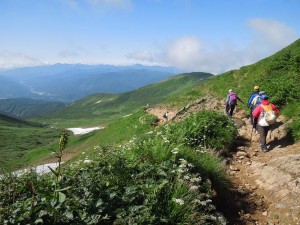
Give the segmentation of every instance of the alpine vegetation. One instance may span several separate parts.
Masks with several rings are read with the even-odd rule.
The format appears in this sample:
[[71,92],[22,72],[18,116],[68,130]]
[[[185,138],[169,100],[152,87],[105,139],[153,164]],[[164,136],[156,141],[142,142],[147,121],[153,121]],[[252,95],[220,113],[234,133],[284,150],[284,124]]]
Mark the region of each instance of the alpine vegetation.
[[[33,172],[18,177],[8,173],[2,178],[0,186],[0,224],[7,224],[146,224],[226,224],[226,220],[223,215],[219,213],[213,201],[213,194],[229,187],[229,183],[224,169],[221,162],[220,157],[216,156],[215,151],[226,152],[233,141],[233,137],[236,131],[234,125],[228,117],[214,112],[203,111],[181,122],[168,124],[157,128],[151,128],[150,122],[154,117],[139,112],[140,117],[131,124],[138,131],[143,127],[148,127],[147,131],[142,132],[137,132],[126,141],[115,145],[96,145],[90,150],[90,154],[83,154],[83,158],[79,158],[71,163],[66,163],[57,171],[41,176]],[[132,120],[133,115],[121,120]]]

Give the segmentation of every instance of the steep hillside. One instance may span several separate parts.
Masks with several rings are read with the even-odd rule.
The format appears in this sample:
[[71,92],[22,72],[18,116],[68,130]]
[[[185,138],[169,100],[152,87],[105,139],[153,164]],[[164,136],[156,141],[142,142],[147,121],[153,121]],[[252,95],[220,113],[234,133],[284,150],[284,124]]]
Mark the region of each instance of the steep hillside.
[[244,100],[248,98],[254,86],[256,85],[260,86],[260,89],[266,91],[269,95],[271,101],[280,106],[285,106],[296,101],[299,101],[300,97],[300,86],[298,85],[300,82],[300,39],[275,54],[256,63],[248,66],[243,67],[238,70],[233,70],[217,76],[205,85],[206,89],[217,94],[218,97],[225,97],[229,89],[232,88],[236,90]]
[[[53,148],[48,144],[52,144],[55,141],[57,141],[58,133],[57,129],[48,128],[44,127],[40,124],[29,122],[8,116],[6,115],[0,114],[0,135],[1,139],[0,144],[0,170],[14,168],[23,167],[29,162],[22,159],[23,155],[35,149],[42,148],[48,145],[48,148],[43,149],[42,151],[50,153]],[[30,161],[34,161],[37,155],[32,154],[32,158],[26,159]]]
[[24,119],[28,118],[45,114],[49,114],[56,111],[61,108],[64,108],[65,104],[58,102],[44,101],[46,100],[29,99],[20,98],[18,99],[0,99],[0,112],[20,118]]
[[29,126],[30,123],[26,121],[15,118],[2,113],[0,113],[0,125],[5,126]]

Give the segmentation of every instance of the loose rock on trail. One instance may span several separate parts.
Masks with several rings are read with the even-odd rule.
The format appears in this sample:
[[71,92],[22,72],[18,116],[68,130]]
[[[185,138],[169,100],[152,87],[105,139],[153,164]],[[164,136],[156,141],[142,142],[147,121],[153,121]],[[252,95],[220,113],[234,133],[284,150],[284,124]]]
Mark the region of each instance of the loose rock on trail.
[[[237,107],[232,118],[237,126],[239,134],[238,144],[231,157],[227,159],[228,163],[227,168],[229,178],[233,185],[232,191],[227,198],[228,202],[221,202],[226,217],[230,220],[228,224],[243,224],[270,225],[274,224],[287,225],[296,225],[300,224],[300,143],[292,143],[290,138],[286,132],[286,126],[287,122],[283,116],[279,117],[271,132],[269,132],[267,140],[269,151],[264,154],[260,149],[258,143],[259,135],[253,130],[249,120],[246,117],[247,113],[239,107]],[[167,122],[163,120],[163,113],[168,110],[170,120],[180,120],[188,116],[189,113],[205,109],[219,111],[224,113],[225,101],[215,99],[210,95],[195,101],[178,111],[173,111],[160,106],[147,109],[147,112],[158,117],[157,126]]]

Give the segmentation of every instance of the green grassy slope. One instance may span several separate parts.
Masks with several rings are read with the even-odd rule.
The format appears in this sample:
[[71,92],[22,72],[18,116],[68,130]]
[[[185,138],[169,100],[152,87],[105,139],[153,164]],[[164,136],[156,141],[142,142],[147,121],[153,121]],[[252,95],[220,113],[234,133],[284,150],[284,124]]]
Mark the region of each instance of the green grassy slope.
[[89,126],[93,125],[106,124],[117,118],[131,113],[148,104],[151,106],[160,102],[172,96],[176,96],[180,95],[184,92],[189,90],[210,78],[214,75],[211,74],[198,72],[200,73],[190,73],[178,75],[169,79],[143,87],[133,91],[120,94],[95,94],[87,97],[81,100],[76,101],[64,109],[50,115],[51,116],[35,118],[34,121],[45,122],[52,124],[56,123],[56,126]]
[[230,71],[215,77],[205,85],[207,90],[212,91],[218,96],[224,98],[230,88],[234,89],[239,93],[242,98],[247,100],[251,93],[254,85],[259,85],[261,90],[266,91],[269,96],[271,101],[280,106],[285,106],[300,99],[300,39],[275,54],[256,63],[248,66],[243,67],[238,70]]
[[[56,142],[59,135],[59,131],[50,128],[46,128],[38,124],[33,123],[20,120],[4,115],[0,115],[0,135],[1,139],[0,144],[0,169],[16,168],[20,166],[24,166],[24,162],[20,161],[21,157],[26,153],[36,148],[40,148],[47,145],[52,144],[55,140]],[[47,150],[50,151],[50,149]]]
[[254,85],[259,85],[261,90],[266,91],[271,101],[283,108],[288,107],[292,104],[299,101],[300,97],[300,39],[290,45],[275,54],[260,61],[254,64],[242,67],[237,70],[231,70],[217,76],[215,76],[203,85],[200,85],[189,92],[186,96],[182,96],[181,98],[186,98],[188,97],[192,99],[210,93],[220,98],[226,98],[229,89],[234,89],[244,101],[247,101],[251,94]]
[[[15,168],[21,165],[33,164],[48,157],[53,150],[57,150],[57,143],[60,130],[58,129],[43,127],[38,122],[43,122],[52,123],[53,127],[64,128],[74,126],[84,126],[104,124],[109,124],[112,120],[116,120],[122,116],[129,114],[139,109],[147,104],[155,104],[171,96],[179,95],[183,91],[188,90],[212,76],[211,74],[203,73],[190,73],[176,76],[170,79],[138,89],[138,90],[117,95],[113,94],[96,94],[75,102],[59,112],[51,114],[51,117],[38,117],[32,122],[28,122],[3,115],[0,120],[0,135],[3,140],[0,144],[0,158],[1,162],[5,162],[1,168]],[[73,153],[97,144],[86,143],[86,141],[94,135],[90,134],[83,137],[78,137],[72,136],[70,143]],[[113,126],[118,126],[113,130],[119,130],[119,133],[112,132],[113,136],[109,138],[105,135],[103,136],[107,138],[101,138],[101,143],[107,143],[116,142],[116,136],[122,140],[127,138],[119,137],[124,130],[117,127],[122,123],[118,123]],[[127,136],[132,133],[127,131]],[[105,129],[102,133],[107,134]],[[110,141],[104,140],[109,139]]]
[[0,99],[0,112],[4,112],[6,114],[18,117],[24,119],[44,114],[48,114],[56,111],[61,108],[63,108],[65,104],[58,102],[46,101],[44,100],[20,98],[15,98],[17,99]]

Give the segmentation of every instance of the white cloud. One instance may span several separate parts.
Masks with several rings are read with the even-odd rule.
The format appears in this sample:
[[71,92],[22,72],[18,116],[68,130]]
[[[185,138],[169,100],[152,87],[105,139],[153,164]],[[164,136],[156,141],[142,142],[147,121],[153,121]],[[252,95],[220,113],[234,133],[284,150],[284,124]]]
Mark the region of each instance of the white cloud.
[[292,29],[286,25],[278,21],[269,19],[256,18],[247,21],[248,26],[251,30],[253,34],[253,41],[250,47],[258,51],[265,51],[266,54],[272,54],[286,46],[296,40],[298,37],[297,33]]
[[191,66],[195,65],[202,56],[201,55],[203,51],[204,44],[201,40],[196,37],[189,36],[191,37],[182,37],[174,41],[169,45],[167,50],[166,53],[166,57],[167,61],[173,62],[180,66],[186,67],[187,66]]
[[247,25],[251,28],[256,38],[256,41],[260,40],[260,42],[264,41],[263,42],[268,45],[280,48],[284,47],[297,39],[297,33],[291,28],[286,25],[275,20],[256,18],[257,19],[252,19],[247,21]]
[[[160,49],[161,53],[159,54],[153,54],[151,60],[161,64],[166,64],[175,66],[188,71],[198,71],[209,72],[217,74],[234,69],[238,69],[243,66],[251,64],[256,62],[275,53],[298,39],[296,32],[291,28],[284,24],[274,20],[258,19],[251,19],[246,23],[252,32],[249,38],[250,42],[244,47],[238,47],[237,43],[230,40],[224,40],[219,43],[214,43],[207,40],[205,41],[195,36],[189,36],[179,37],[168,44],[165,45],[165,47]],[[149,55],[151,55],[150,51],[145,51]]]
[[155,58],[151,52],[147,51],[137,51],[130,53],[125,56],[129,59],[132,59],[140,61],[148,62],[152,62],[155,61]]
[[43,63],[43,62],[30,56],[26,55],[22,53],[9,51],[2,51],[4,52],[0,52],[0,68],[12,68],[16,67],[35,66],[42,65]]

